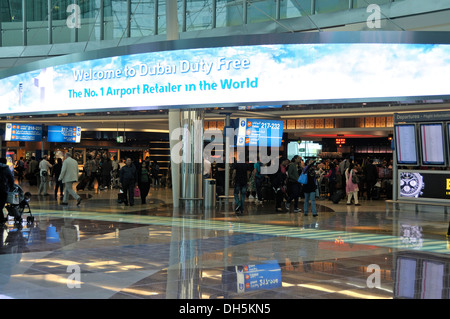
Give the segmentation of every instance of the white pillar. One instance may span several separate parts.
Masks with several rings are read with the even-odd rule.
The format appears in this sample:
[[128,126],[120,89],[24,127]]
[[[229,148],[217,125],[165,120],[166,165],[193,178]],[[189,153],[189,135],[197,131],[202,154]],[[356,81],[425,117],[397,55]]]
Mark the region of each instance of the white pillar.
[[[177,5],[177,0],[166,0],[166,24],[167,28],[166,33],[166,37],[168,41],[173,40],[178,40],[179,38],[178,28]],[[171,156],[171,166],[172,186],[173,208],[179,208],[180,188],[180,165],[174,162]],[[179,128],[181,124],[180,119],[180,110],[170,109],[169,112],[169,133],[171,153],[173,148],[176,144],[180,142],[179,138],[176,140],[172,140],[172,133],[175,129]]]

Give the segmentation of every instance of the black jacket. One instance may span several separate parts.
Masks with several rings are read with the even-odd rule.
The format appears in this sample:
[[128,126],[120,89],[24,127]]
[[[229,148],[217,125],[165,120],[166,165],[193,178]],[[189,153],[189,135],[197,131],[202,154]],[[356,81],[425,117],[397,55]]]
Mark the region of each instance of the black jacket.
[[309,166],[304,169],[307,173],[307,184],[304,184],[302,189],[304,193],[311,193],[316,191],[316,175],[314,167],[310,166]]
[[126,165],[121,168],[119,173],[120,179],[120,183],[123,184],[129,184],[136,183],[137,179],[137,170],[134,164],[129,165],[131,166]]
[[0,164],[0,192],[6,193],[10,191],[14,188],[14,177],[8,165],[1,163]]

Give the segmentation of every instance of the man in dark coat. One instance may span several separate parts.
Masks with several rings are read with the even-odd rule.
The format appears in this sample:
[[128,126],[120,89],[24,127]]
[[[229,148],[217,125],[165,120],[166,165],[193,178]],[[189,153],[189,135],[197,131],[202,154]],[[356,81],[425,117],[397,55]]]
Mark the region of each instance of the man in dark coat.
[[364,175],[366,180],[367,194],[367,199],[371,199],[373,190],[376,183],[378,179],[378,172],[377,167],[373,164],[373,160],[369,159],[367,164],[364,168]]
[[0,218],[0,222],[3,223],[7,220],[6,219],[3,213],[3,209],[5,206],[7,199],[8,192],[12,190],[14,187],[14,177],[11,171],[9,166],[7,164],[7,160],[4,158],[0,158],[0,213],[1,211]]
[[124,197],[125,205],[128,206],[128,204],[133,207],[134,203],[134,189],[137,185],[137,170],[131,159],[132,158],[127,158],[126,163],[127,164],[120,169],[120,181],[121,187],[124,193]]

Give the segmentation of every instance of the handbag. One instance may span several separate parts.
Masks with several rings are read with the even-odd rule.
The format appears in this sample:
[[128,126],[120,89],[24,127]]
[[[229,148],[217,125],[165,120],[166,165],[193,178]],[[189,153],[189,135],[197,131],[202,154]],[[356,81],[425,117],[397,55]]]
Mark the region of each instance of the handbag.
[[299,183],[302,184],[307,184],[307,173],[302,172],[298,180]]
[[134,197],[140,197],[140,189],[137,187],[135,187],[134,190]]
[[351,179],[353,184],[357,184],[359,183],[359,179],[357,175],[352,173],[354,172],[352,171],[351,173],[352,177]]
[[8,203],[14,205],[19,205],[20,203],[19,192],[17,190],[13,190],[15,191],[9,192],[7,194],[7,198],[6,203]]

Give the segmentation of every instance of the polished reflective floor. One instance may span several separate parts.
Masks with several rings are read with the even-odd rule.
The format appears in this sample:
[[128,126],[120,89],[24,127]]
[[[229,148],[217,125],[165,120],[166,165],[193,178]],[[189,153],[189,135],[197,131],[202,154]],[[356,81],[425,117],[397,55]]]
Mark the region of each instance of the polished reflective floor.
[[372,201],[361,199],[361,206],[346,205],[345,200],[336,205],[325,199],[317,199],[318,217],[287,211],[276,212],[273,200],[259,204],[247,200],[244,215],[236,216],[232,203],[218,203],[214,209],[195,207],[173,209],[170,188],[152,188],[145,205],[137,198],[133,207],[117,203],[118,190],[80,191],[83,200],[78,208],[72,199],[67,207],[60,205],[62,198],[52,196],[38,196],[36,187],[30,187],[25,183],[21,186],[33,194],[30,204],[34,222],[28,225],[24,214],[24,222],[19,226],[11,219],[3,229],[0,262],[0,297],[18,299],[237,299],[389,299],[397,298],[432,299],[448,299],[450,278],[450,245],[446,237],[450,219],[443,208],[422,206],[416,211],[412,205],[403,205],[397,210],[387,207],[384,200]]

